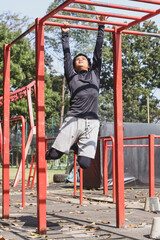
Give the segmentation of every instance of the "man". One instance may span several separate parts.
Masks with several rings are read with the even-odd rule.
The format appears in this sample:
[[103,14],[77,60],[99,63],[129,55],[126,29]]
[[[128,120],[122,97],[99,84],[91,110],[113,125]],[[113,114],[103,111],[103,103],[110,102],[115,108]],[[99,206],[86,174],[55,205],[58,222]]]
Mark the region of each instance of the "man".
[[67,81],[71,96],[70,103],[70,108],[58,135],[51,149],[46,152],[46,160],[53,159],[57,159],[61,157],[64,153],[68,154],[71,148],[76,152],[78,156],[77,160],[79,164],[83,169],[87,169],[91,164],[91,160],[94,159],[96,151],[98,134],[99,130],[98,109],[98,100],[99,92],[100,76],[102,57],[102,47],[104,35],[104,25],[101,21],[108,19],[103,16],[97,18],[100,21],[98,31],[97,39],[95,48],[93,56],[93,63],[91,66],[91,61],[85,54],[81,53],[76,56],[72,61],[69,44],[69,32],[68,23],[64,21],[64,27],[62,27],[62,43],[64,55],[64,64],[65,76]]

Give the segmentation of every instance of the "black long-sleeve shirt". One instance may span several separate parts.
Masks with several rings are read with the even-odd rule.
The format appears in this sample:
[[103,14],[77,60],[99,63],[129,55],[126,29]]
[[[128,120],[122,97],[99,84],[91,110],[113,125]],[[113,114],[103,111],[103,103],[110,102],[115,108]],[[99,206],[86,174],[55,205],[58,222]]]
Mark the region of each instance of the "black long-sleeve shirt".
[[96,39],[96,44],[93,56],[93,63],[91,68],[87,71],[81,71],[77,73],[75,71],[73,67],[73,63],[70,52],[69,41],[69,36],[68,32],[62,32],[62,43],[64,54],[64,64],[65,76],[67,81],[71,96],[70,103],[70,108],[67,114],[67,116],[72,116],[82,118],[94,119],[98,119],[98,99],[99,93],[100,75],[102,59],[102,47],[104,35],[104,26],[100,25],[98,30],[97,41]]

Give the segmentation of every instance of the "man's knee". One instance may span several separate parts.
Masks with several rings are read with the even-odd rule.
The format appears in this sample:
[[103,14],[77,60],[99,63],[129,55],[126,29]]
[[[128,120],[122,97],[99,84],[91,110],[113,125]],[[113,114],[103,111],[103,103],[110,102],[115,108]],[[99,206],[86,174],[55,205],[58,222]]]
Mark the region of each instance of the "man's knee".
[[79,165],[81,168],[86,169],[90,167],[92,160],[91,158],[83,156],[78,156],[78,157],[77,161]]
[[53,148],[50,148],[46,153],[46,160],[51,160],[51,159],[55,160],[60,158],[63,154],[63,153]]

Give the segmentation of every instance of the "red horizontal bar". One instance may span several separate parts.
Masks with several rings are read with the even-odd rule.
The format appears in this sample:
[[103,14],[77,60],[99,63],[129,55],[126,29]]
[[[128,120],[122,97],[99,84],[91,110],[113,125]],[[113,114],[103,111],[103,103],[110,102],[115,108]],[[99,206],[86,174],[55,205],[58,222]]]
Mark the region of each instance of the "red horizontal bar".
[[142,19],[138,20],[137,20],[129,23],[127,27],[123,26],[123,27],[118,28],[118,31],[121,31],[131,27],[139,23],[151,18],[152,17],[153,17],[159,14],[160,13],[160,9],[156,10],[154,13],[148,14],[140,18]]
[[132,1],[141,2],[153,4],[157,4],[160,5],[160,1],[152,0],[129,0]]
[[107,4],[95,2],[90,1],[76,0],[74,1],[75,3],[84,4],[98,6],[102,7],[113,8],[124,10],[135,11],[141,12],[152,13],[154,12],[154,10],[141,8],[135,8],[127,6],[123,6],[114,4]]
[[[72,24],[68,25],[67,27],[72,28],[83,29],[92,30],[96,30],[97,32],[98,28],[94,27],[87,26],[81,25],[70,25]],[[57,26],[62,27],[64,26],[64,24],[55,22],[45,22],[45,25]],[[103,30],[110,32],[114,32],[114,29],[106,28]]]
[[[141,32],[133,31],[125,30],[123,31],[122,32],[122,33],[127,34],[138,35],[145,36],[156,37],[160,37],[160,34],[149,33],[145,32]],[[82,29],[93,30],[97,31],[99,29],[97,28],[87,26],[79,25],[70,25],[67,27],[72,28],[77,28]],[[45,22],[45,25],[49,25],[63,27],[64,25],[65,24],[54,22]],[[114,29],[106,28],[105,27],[104,31],[109,32],[114,32]]]
[[64,11],[73,12],[77,12],[87,14],[98,15],[102,15],[110,17],[122,18],[136,20],[140,20],[141,18],[136,16],[124,15],[115,14],[103,12],[97,11],[93,11],[81,9],[75,8],[66,8],[62,10]]
[[62,9],[64,8],[70,4],[74,2],[74,0],[66,0],[66,1],[54,9],[42,18],[41,18],[40,22],[44,22],[60,11],[64,10]]
[[80,18],[71,16],[63,15],[54,15],[53,18],[67,19],[69,20],[82,21],[87,22],[100,23],[112,25],[125,26],[129,24],[126,23],[115,22],[109,21],[101,21],[94,19],[84,18]]

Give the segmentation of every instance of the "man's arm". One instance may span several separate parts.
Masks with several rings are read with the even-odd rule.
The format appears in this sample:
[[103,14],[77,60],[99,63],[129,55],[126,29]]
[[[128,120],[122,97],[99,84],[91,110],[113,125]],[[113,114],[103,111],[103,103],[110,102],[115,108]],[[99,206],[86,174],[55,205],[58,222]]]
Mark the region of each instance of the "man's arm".
[[68,23],[64,23],[64,27],[62,29],[62,44],[64,55],[64,64],[65,76],[67,80],[68,82],[69,80],[72,76],[73,76],[74,72],[73,64],[70,51],[69,40],[69,28],[67,28]]
[[[104,24],[100,22],[99,24],[97,37],[96,44],[94,51],[93,58],[93,62],[92,69],[95,70],[98,75],[100,75],[101,68],[102,62],[102,48],[104,36]],[[101,16],[96,18],[98,18],[98,20],[103,21],[107,20],[107,17]]]

